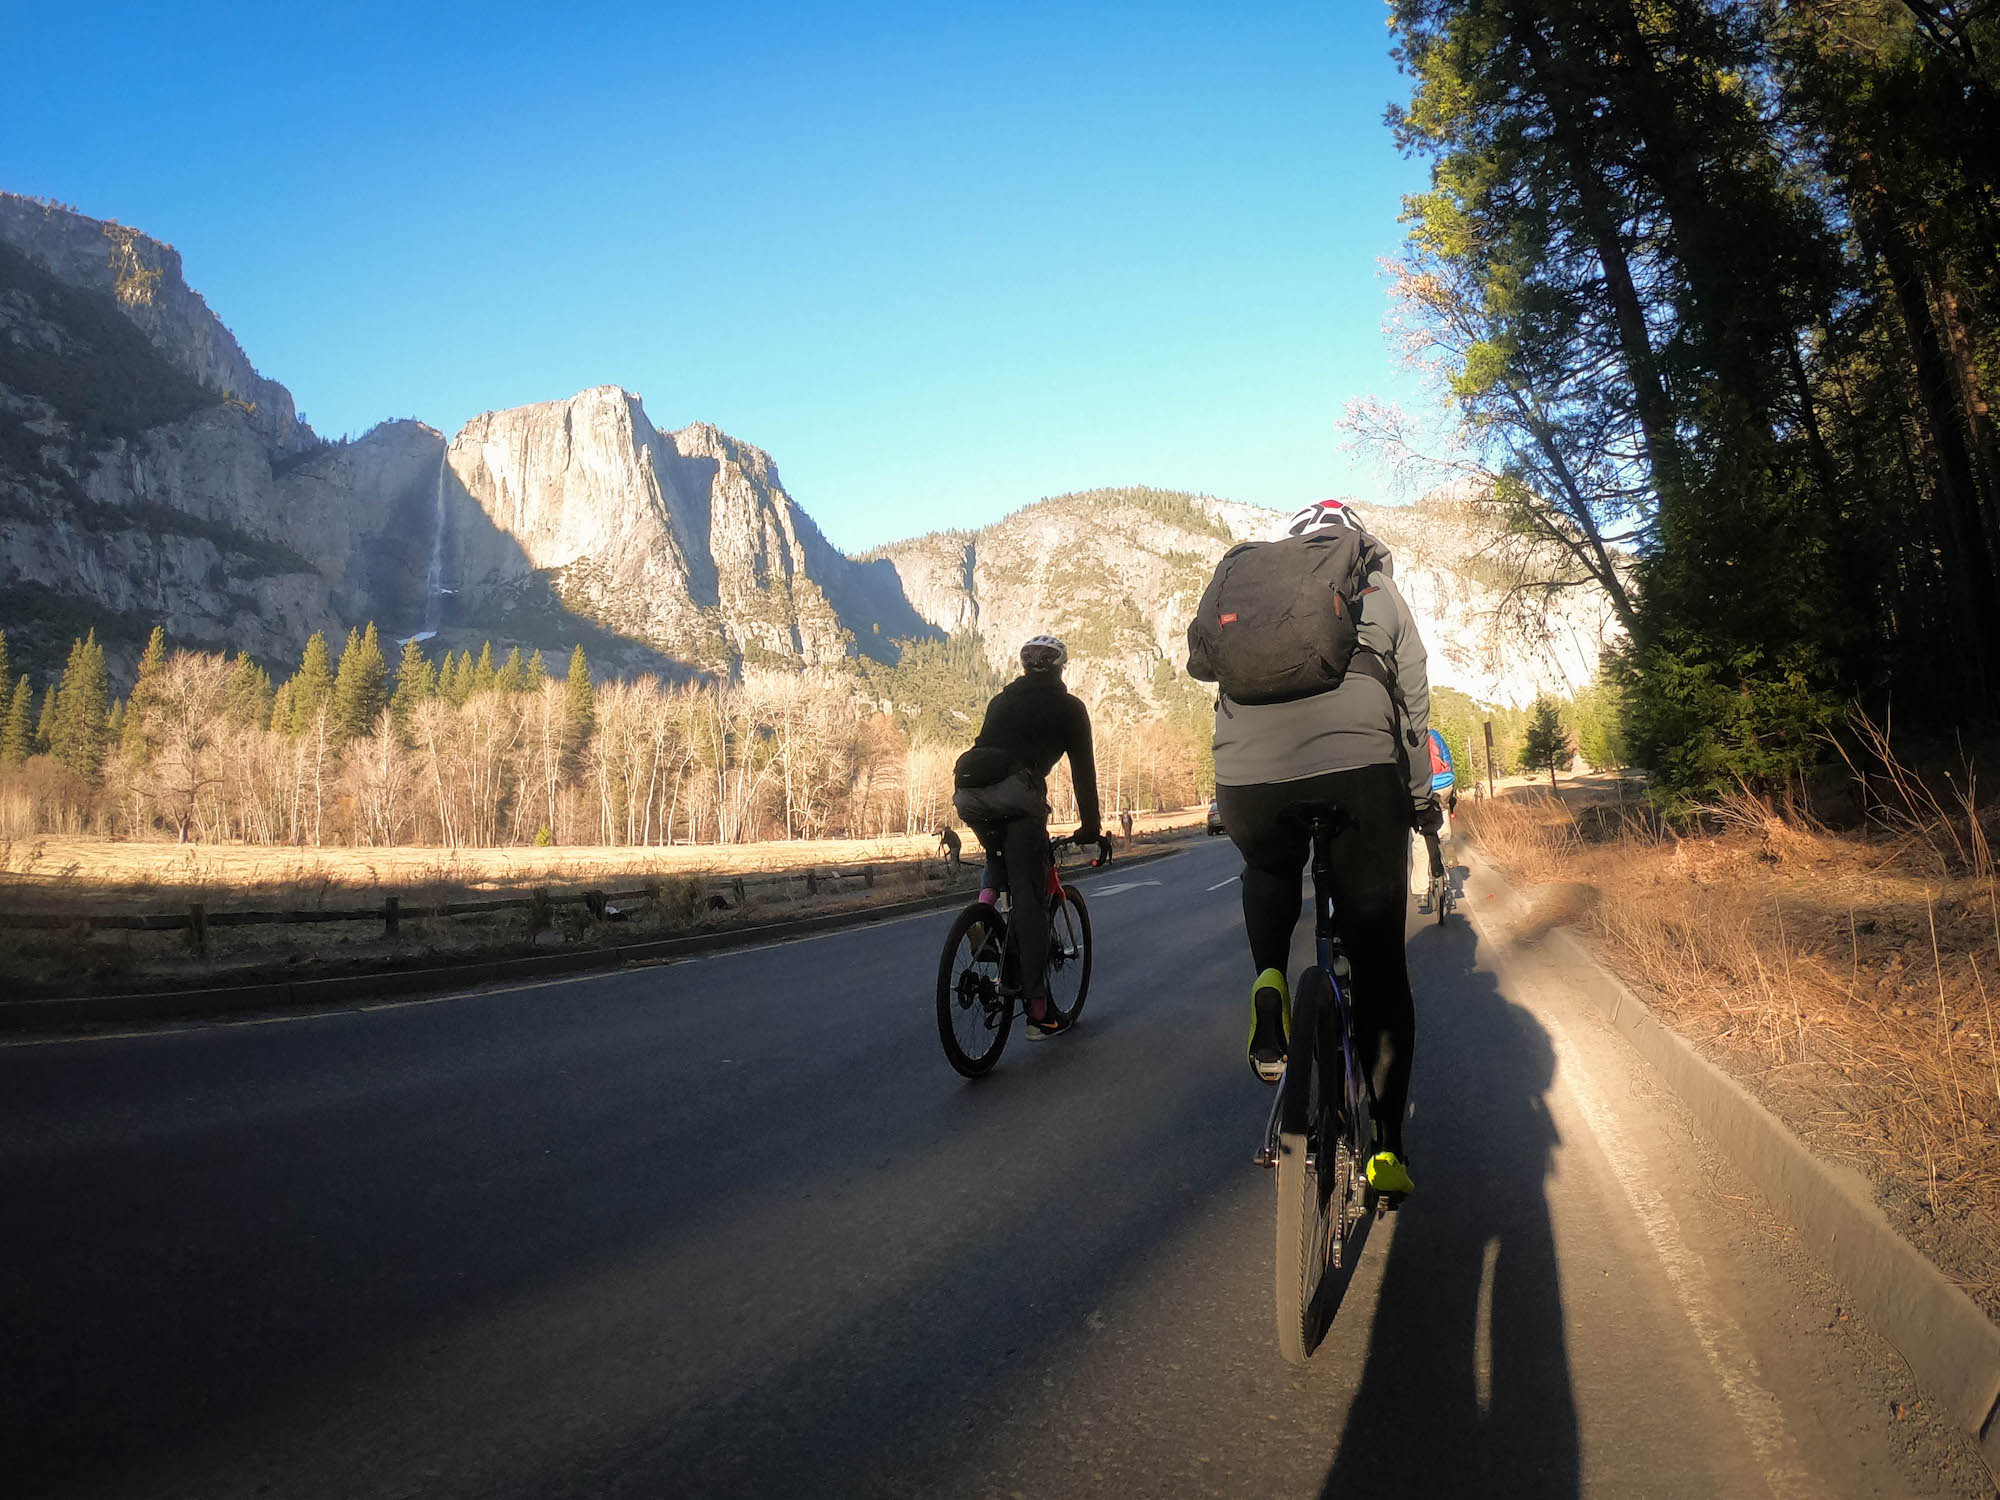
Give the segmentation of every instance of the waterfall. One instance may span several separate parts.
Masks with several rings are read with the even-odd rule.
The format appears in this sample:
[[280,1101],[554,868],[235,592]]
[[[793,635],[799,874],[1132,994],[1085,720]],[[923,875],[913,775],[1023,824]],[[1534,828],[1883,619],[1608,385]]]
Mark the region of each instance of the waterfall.
[[446,499],[445,482],[448,447],[447,442],[441,449],[435,488],[434,529],[431,552],[425,580],[425,609],[422,632],[417,639],[434,637],[441,624],[443,593],[442,573],[446,523]]

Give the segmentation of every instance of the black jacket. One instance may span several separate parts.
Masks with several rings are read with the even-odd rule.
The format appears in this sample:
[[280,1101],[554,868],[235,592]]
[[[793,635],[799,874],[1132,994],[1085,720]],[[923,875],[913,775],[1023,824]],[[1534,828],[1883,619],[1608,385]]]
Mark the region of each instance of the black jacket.
[[1100,809],[1096,780],[1091,726],[1088,711],[1081,701],[1069,693],[1056,673],[1023,673],[990,700],[974,747],[1005,750],[1045,779],[1065,753],[1069,757],[1081,825],[1090,831],[1100,827]]

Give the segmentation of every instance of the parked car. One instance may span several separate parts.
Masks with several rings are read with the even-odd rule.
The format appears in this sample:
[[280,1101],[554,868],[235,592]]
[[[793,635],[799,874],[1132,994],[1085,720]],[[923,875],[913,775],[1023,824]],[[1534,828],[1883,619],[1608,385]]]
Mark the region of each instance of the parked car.
[[1225,832],[1223,821],[1219,809],[1219,803],[1212,799],[1208,807],[1206,822],[1206,833],[1211,836]]

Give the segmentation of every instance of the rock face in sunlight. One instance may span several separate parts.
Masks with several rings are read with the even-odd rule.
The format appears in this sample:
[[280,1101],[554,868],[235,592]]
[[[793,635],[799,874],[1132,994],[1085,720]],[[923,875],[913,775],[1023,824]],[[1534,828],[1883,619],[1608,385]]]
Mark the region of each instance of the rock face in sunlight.
[[[1077,663],[1070,676],[1092,696],[1137,710],[1153,711],[1186,698],[1184,629],[1221,553],[1241,541],[1267,539],[1284,516],[1272,510],[1200,496],[1145,489],[1111,489],[1043,500],[977,532],[934,533],[869,553],[894,569],[916,612],[944,632],[979,628],[994,665],[1007,668],[1020,641],[1043,630],[1063,635]],[[1588,681],[1617,627],[1600,590],[1566,590],[1548,610],[1509,605],[1510,583],[1543,558],[1500,559],[1471,504],[1441,493],[1402,508],[1356,501],[1370,528],[1394,553],[1396,577],[1426,637],[1433,679],[1484,701],[1526,704],[1541,690],[1567,695]]]
[[[1276,514],[1233,502],[1140,488],[1046,499],[976,533],[936,533],[850,559],[835,549],[785,489],[770,455],[703,422],[662,433],[634,394],[615,386],[476,417],[451,438],[416,420],[387,421],[351,442],[319,439],[185,280],[175,250],[130,228],[0,193],[0,628],[39,680],[81,630],[96,628],[120,674],[156,622],[180,645],[237,648],[279,663],[295,659],[309,634],[376,621],[388,636],[432,632],[448,648],[489,639],[561,653],[581,639],[600,669],[729,672],[753,665],[825,666],[898,656],[898,643],[978,631],[994,665],[1007,669],[1022,638],[1052,630],[1070,641],[1076,687],[1112,711],[1201,713],[1208,694],[1183,675],[1183,631],[1218,556],[1237,540],[1266,535]],[[1437,497],[1405,509],[1369,508],[1425,628],[1437,679],[1482,698],[1516,702],[1586,681],[1611,629],[1600,594],[1577,588],[1543,616],[1506,611],[1508,572],[1494,563],[1475,507]]]
[[727,670],[737,662],[833,663],[856,652],[858,623],[874,641],[876,620],[845,619],[832,596],[860,604],[866,591],[856,566],[832,547],[784,489],[769,455],[704,423],[661,434],[649,421],[637,395],[606,385],[569,398],[475,417],[451,442],[447,461],[451,480],[485,525],[462,526],[448,550],[447,575],[461,579],[458,610],[469,620],[502,610],[519,589],[544,578],[569,610],[705,668]]

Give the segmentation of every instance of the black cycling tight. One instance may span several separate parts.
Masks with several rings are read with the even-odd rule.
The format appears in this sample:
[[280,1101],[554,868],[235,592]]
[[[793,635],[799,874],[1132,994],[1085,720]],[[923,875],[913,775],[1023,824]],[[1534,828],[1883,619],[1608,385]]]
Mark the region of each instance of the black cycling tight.
[[1343,811],[1332,838],[1332,872],[1337,928],[1352,965],[1356,1029],[1363,1065],[1375,1087],[1377,1131],[1383,1148],[1401,1152],[1416,1020],[1405,955],[1407,857],[1411,828],[1411,798],[1400,768],[1379,764],[1275,784],[1217,787],[1219,810],[1228,833],[1243,855],[1242,901],[1253,969],[1287,971],[1292,937],[1301,910],[1302,876],[1311,854],[1307,807],[1332,805]]

